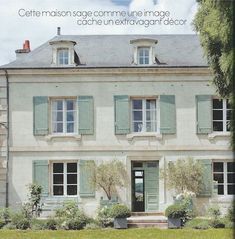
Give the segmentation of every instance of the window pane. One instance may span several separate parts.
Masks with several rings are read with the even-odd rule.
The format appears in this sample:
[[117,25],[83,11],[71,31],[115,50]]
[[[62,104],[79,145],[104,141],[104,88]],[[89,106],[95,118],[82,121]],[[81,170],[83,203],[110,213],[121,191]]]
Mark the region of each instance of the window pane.
[[67,112],[67,121],[74,121],[74,112],[73,111],[71,112]]
[[227,182],[230,183],[235,183],[235,173],[231,173],[227,174]]
[[229,195],[235,195],[235,184],[231,185],[229,185],[227,186],[228,194]]
[[223,122],[215,122],[214,120],[213,125],[213,131],[223,131]]
[[223,183],[224,181],[223,174],[214,174],[214,179],[213,177],[214,181],[217,181],[219,183]]
[[223,107],[223,101],[218,99],[213,99],[213,109],[222,109]]
[[67,133],[74,133],[75,132],[74,127],[74,123],[67,123]]
[[141,132],[142,131],[142,127],[144,125],[140,122],[134,122],[134,132]]
[[143,175],[143,171],[135,171],[135,176],[137,176],[142,177]]
[[70,173],[76,173],[77,171],[77,163],[68,163],[67,166],[67,172]]
[[144,59],[144,64],[149,64],[149,58],[144,58],[145,60]]
[[224,193],[224,185],[218,185],[218,193],[219,195],[223,195]]
[[133,109],[142,109],[142,100],[133,100]]
[[223,120],[223,111],[221,110],[213,110],[213,120]]
[[53,184],[63,184],[63,174],[54,174],[53,177]]
[[56,123],[55,126],[54,132],[58,133],[62,133],[63,131],[63,123]]
[[226,131],[231,131],[231,121],[227,121],[226,124]]
[[68,186],[67,187],[67,195],[77,195],[77,185],[70,185]]
[[63,173],[63,163],[54,163],[53,166],[53,173]]
[[227,165],[227,171],[230,172],[235,172],[235,162],[228,162]]
[[232,112],[231,110],[227,110],[227,117],[226,115],[227,119],[227,120],[231,120],[231,116]]
[[68,174],[67,177],[67,184],[77,184],[77,174]]
[[134,111],[133,114],[133,120],[136,121],[142,121],[142,111]]
[[223,163],[221,162],[214,162],[213,165],[213,171],[216,172],[223,172]]
[[59,111],[60,112],[53,112],[52,119],[54,121],[58,121],[62,122],[63,120],[63,112]]
[[66,102],[67,106],[67,110],[74,110],[75,108],[74,104],[75,104],[74,100],[67,100]]
[[146,100],[146,109],[148,109],[155,110],[156,108],[156,100]]
[[63,190],[63,186],[53,186],[53,189],[54,195],[63,195],[64,194]]
[[146,122],[146,131],[149,132],[155,132],[156,130],[156,122]]

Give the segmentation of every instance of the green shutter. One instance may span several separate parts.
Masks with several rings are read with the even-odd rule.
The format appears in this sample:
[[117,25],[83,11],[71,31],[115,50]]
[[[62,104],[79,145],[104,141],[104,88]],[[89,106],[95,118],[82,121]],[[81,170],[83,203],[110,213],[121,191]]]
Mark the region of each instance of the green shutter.
[[115,120],[115,134],[127,134],[130,132],[130,128],[129,105],[129,99],[127,95],[120,95],[118,96],[114,96],[114,102]]
[[48,161],[46,160],[37,160],[33,161],[33,182],[38,184],[42,186],[43,187],[42,196],[48,196],[49,192],[49,178]]
[[212,96],[210,95],[197,95],[196,98],[197,117],[197,133],[200,134],[207,134],[212,132]]
[[161,95],[160,98],[160,132],[164,134],[175,134],[176,132],[176,117],[175,100],[175,96],[173,95]]
[[78,99],[78,115],[79,115],[78,120],[78,124],[79,132],[77,133],[84,135],[89,135],[94,134],[94,106],[93,97],[91,96],[79,96]]
[[80,160],[79,164],[80,180],[80,188],[79,193],[80,191],[80,197],[95,197],[95,188],[93,183],[92,182],[92,177],[94,173],[94,161],[92,160]]
[[35,96],[37,97],[33,97],[33,101],[34,119],[34,135],[47,135],[49,130],[48,125],[48,97],[44,96]]
[[198,196],[205,197],[210,197],[212,194],[212,164],[211,160],[207,159],[203,160],[200,160],[200,161],[202,164],[203,169],[202,176],[202,184],[201,189],[198,195]]

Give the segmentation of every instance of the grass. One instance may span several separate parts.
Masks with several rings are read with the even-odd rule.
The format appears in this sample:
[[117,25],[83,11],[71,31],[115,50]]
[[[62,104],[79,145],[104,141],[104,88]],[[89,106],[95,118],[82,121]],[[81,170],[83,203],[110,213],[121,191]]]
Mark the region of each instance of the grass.
[[204,230],[182,229],[175,230],[171,229],[165,230],[149,228],[147,229],[139,229],[117,230],[113,229],[93,230],[69,231],[65,231],[61,230],[55,231],[35,231],[27,230],[29,231],[7,230],[0,230],[0,238],[3,239],[156,239],[190,239],[228,239],[233,238],[233,229],[214,229]]

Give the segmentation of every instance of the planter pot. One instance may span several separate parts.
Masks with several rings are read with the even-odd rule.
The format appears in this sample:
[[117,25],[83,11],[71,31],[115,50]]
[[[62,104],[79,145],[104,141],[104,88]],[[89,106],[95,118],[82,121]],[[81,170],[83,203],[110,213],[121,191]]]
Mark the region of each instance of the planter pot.
[[114,218],[114,228],[117,229],[127,229],[127,218]]
[[181,225],[181,219],[179,218],[168,218],[168,228],[173,228],[171,229],[175,228],[173,229],[177,228],[181,228],[182,223]]

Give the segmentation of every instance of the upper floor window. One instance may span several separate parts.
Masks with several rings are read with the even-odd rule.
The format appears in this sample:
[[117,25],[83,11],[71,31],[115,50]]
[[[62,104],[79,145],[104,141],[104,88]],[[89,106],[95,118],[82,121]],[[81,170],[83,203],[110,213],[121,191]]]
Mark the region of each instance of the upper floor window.
[[148,47],[139,47],[138,50],[138,64],[143,65],[148,65],[150,62],[150,48]]
[[56,100],[52,100],[52,133],[59,134],[73,134],[77,132],[77,104],[75,99],[54,99]]
[[213,131],[221,131],[223,132],[230,131],[231,109],[231,105],[230,105],[228,100],[226,99],[213,99]]
[[57,52],[57,59],[58,65],[68,65],[69,63],[69,49],[67,48],[61,48],[63,49],[58,49]]
[[157,130],[157,121],[156,116],[157,112],[156,103],[156,99],[132,99],[132,131],[135,132],[156,132]]

